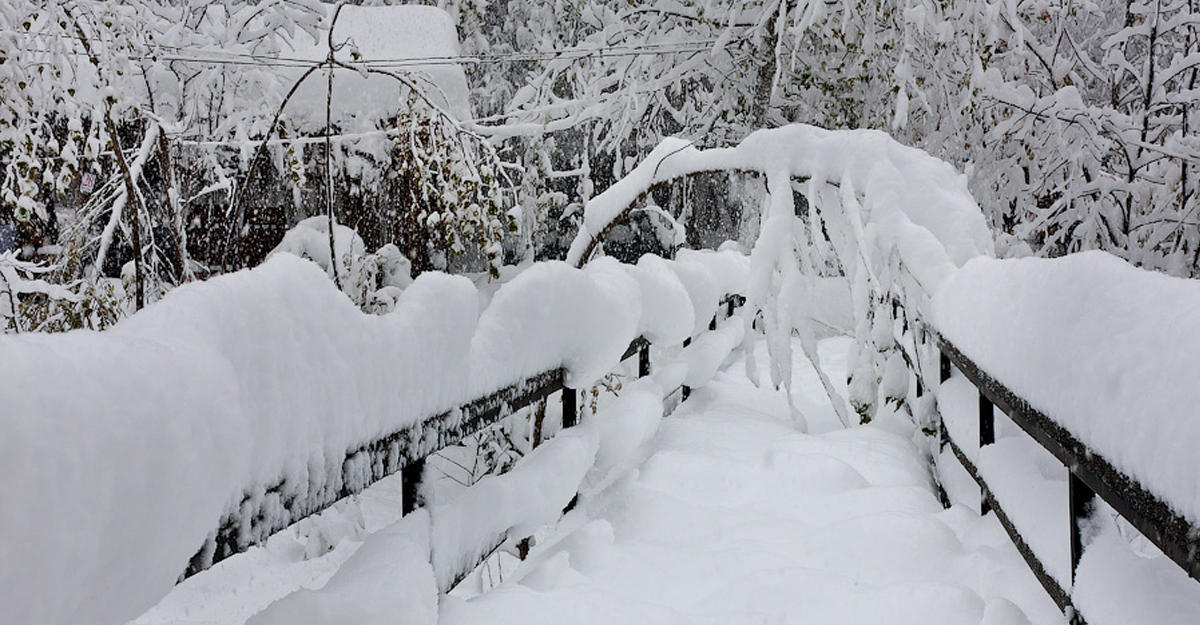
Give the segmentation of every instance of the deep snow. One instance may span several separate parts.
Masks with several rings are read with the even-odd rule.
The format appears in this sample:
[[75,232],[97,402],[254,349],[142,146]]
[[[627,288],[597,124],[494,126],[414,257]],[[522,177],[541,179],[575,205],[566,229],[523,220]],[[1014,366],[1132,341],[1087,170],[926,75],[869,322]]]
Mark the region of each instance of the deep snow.
[[[943,457],[938,469],[955,505],[945,511],[934,496],[929,470],[907,422],[887,415],[868,426],[843,431],[832,413],[815,372],[799,354],[794,365],[794,400],[813,417],[809,433],[796,431],[783,393],[754,387],[744,375],[745,359],[736,350],[715,376],[667,419],[660,419],[663,383],[678,380],[664,353],[653,377],[626,385],[619,397],[607,396],[591,424],[598,444],[593,465],[581,484],[579,505],[559,522],[541,527],[530,558],[522,563],[504,553],[503,564],[465,582],[430,609],[435,575],[420,545],[428,539],[423,512],[395,526],[400,504],[399,479],[391,477],[321,516],[278,535],[270,543],[187,580],[135,624],[193,623],[239,625],[257,612],[252,623],[325,624],[324,614],[353,615],[355,625],[385,622],[462,624],[489,623],[743,623],[1052,625],[1066,623],[1012,546],[994,515],[977,516],[978,493],[952,459]],[[1200,607],[1200,591],[1186,575],[1103,509],[1095,514],[1074,597],[1092,624],[1187,624]],[[985,452],[980,469],[995,481],[1008,511],[1044,559],[1065,561],[1066,518],[1064,478],[1030,452],[1033,448],[1010,421],[997,413],[997,444]],[[959,440],[972,440],[975,398],[957,374],[942,392],[948,423]],[[828,377],[843,381],[850,338],[836,337],[818,344]],[[511,510],[483,523],[511,524]],[[1024,476],[1024,484],[1001,480],[1008,472]],[[979,460],[978,450],[963,445],[969,457]]]
[[[956,371],[938,392],[938,408],[950,433],[968,459],[974,463],[1004,511],[1051,576],[1072,595],[1072,600],[1090,625],[1127,625],[1134,622],[1158,625],[1182,625],[1193,622],[1200,611],[1200,585],[1100,500],[1083,529],[1084,552],[1072,586],[1070,566],[1067,470],[1058,461],[997,408],[995,412],[995,444],[978,449],[978,393],[966,378]],[[978,506],[979,491],[948,448],[940,456],[937,469],[952,500],[968,507]]]

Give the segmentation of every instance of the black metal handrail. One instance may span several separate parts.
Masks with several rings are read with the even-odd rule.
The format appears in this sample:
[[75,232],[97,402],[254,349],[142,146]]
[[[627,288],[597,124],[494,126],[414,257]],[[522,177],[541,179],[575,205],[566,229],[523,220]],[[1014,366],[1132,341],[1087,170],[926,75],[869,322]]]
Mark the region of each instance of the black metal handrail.
[[[939,351],[939,382],[949,380],[952,366],[960,371],[979,391],[979,444],[980,449],[995,442],[994,408],[998,407],[1017,425],[1062,463],[1068,471],[1071,572],[1072,584],[1083,550],[1080,522],[1086,515],[1090,503],[1097,495],[1194,579],[1200,580],[1200,528],[1183,517],[1168,504],[1086,445],[1064,428],[981,368],[952,343],[931,328],[927,328],[935,338]],[[1052,576],[1021,536],[975,465],[969,459],[941,422],[938,415],[941,445],[946,445],[981,488],[981,512],[993,511],[1044,588],[1074,623],[1084,623],[1083,617],[1072,604],[1070,593]]]
[[[223,516],[217,528],[190,560],[180,580],[205,570],[221,560],[245,551],[292,524],[324,510],[343,498],[360,492],[375,482],[400,470],[403,514],[407,514],[420,506],[420,485],[426,458],[555,393],[561,392],[563,429],[575,425],[579,416],[577,392],[564,392],[565,369],[560,367],[536,374],[456,408],[407,426],[347,452],[341,463],[340,487],[335,489],[284,479],[267,488],[246,493],[236,507]],[[650,341],[642,336],[634,339],[621,357],[622,362],[636,354],[639,358],[638,376],[644,376],[650,373]],[[721,302],[728,316],[745,301],[741,295],[726,295]]]

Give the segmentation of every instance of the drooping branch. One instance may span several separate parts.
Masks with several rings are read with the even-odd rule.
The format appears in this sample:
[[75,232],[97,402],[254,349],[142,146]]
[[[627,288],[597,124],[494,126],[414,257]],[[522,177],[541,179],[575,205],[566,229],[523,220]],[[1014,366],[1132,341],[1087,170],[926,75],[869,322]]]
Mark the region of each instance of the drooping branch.
[[[601,243],[614,227],[625,221],[649,196],[660,190],[682,181],[698,178],[706,175],[719,174],[762,176],[763,172],[750,169],[734,169],[712,168],[682,173],[654,182],[639,193],[622,209],[593,235],[587,235],[586,245],[577,258],[569,257],[567,262],[572,262],[576,267],[581,268],[591,259]],[[582,229],[580,235],[586,234]]]

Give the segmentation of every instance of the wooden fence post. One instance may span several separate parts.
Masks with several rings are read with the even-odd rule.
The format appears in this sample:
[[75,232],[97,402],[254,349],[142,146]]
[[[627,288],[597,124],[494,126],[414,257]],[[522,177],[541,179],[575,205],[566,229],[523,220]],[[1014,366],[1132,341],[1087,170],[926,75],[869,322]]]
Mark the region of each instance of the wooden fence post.
[[[982,455],[983,447],[995,443],[994,412],[994,405],[979,391],[978,416],[979,442],[979,455],[977,463]],[[980,501],[980,516],[986,515],[991,510],[985,491],[981,486]]]
[[423,503],[420,491],[425,465],[425,459],[423,458],[409,463],[401,469],[402,514],[406,515],[416,510]]
[[1087,517],[1089,507],[1095,495],[1094,491],[1081,480],[1068,468],[1068,486],[1070,529],[1071,584],[1074,584],[1076,571],[1082,556],[1083,547],[1080,530],[1080,522]]
[[650,344],[647,342],[640,347],[638,355],[638,378],[649,376],[650,372]]
[[577,390],[564,387],[561,394],[562,406],[562,426],[564,429],[572,427],[578,423],[578,411],[577,402],[578,394]]

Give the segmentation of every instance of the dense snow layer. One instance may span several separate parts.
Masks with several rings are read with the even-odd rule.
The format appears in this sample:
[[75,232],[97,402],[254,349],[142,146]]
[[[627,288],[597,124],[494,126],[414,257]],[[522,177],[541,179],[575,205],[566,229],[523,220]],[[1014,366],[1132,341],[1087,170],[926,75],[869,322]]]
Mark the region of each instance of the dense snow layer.
[[1195,623],[1200,611],[1200,584],[1122,520],[1102,502],[1092,519],[1091,535],[1077,570],[1073,601],[1090,625],[1124,625],[1135,623],[1162,625],[1190,625]]
[[587,423],[564,431],[528,454],[506,474],[486,476],[451,501],[433,506],[432,556],[438,587],[447,592],[457,577],[470,571],[492,546],[502,541],[510,531],[515,536],[527,536],[540,526],[554,522],[574,496],[596,457],[599,442],[594,425]]
[[782,174],[795,177],[836,184],[857,197],[859,203],[842,209],[860,213],[849,221],[861,223],[863,241],[872,240],[885,257],[892,248],[898,250],[906,265],[930,292],[956,267],[977,255],[993,255],[993,240],[982,214],[967,188],[966,179],[948,164],[914,148],[903,146],[882,132],[867,130],[828,130],[801,124],[792,125],[753,133],[735,147],[699,150],[681,139],[666,139],[625,177],[589,201],[585,207],[584,222],[569,250],[568,262],[578,263],[589,243],[653,184],[692,173],[708,171],[753,171],[770,177]]
[[[335,54],[338,61],[354,64],[352,51],[357,50],[360,60],[401,62],[407,59],[450,58],[459,56],[458,36],[453,18],[443,9],[432,6],[409,5],[391,6],[348,6],[342,8],[334,32],[334,44],[350,43]],[[374,74],[368,76],[341,67],[334,72],[332,117],[344,130],[350,119],[357,120],[356,128],[372,127],[375,122],[400,112],[405,88],[400,82],[389,76]],[[470,118],[468,87],[463,68],[459,64],[443,62],[428,63],[412,62],[392,71],[412,80],[436,105],[463,121]],[[327,73],[320,71],[310,76],[297,91],[287,109],[290,117],[300,119],[312,126],[324,126],[328,85]],[[292,50],[284,49],[281,57],[316,62],[324,61],[328,53],[328,24],[326,20],[317,39],[299,30],[291,42]],[[287,70],[286,89],[303,74],[303,68]],[[334,5],[326,5],[331,19]]]
[[274,602],[299,590],[323,587],[346,561],[357,552],[367,537],[390,527],[401,518],[403,492],[401,475],[396,473],[377,482],[359,494],[342,501],[320,513],[306,518],[239,556],[221,561],[211,568],[184,580],[150,610],[133,621],[131,625],[177,625],[181,623],[203,623],[207,625],[239,625]]
[[[778,623],[1051,625],[1064,622],[994,520],[981,518],[961,506],[944,511],[931,490],[928,470],[910,439],[912,427],[891,418],[852,431],[838,428],[817,375],[798,359],[794,387],[797,400],[825,409],[811,411],[814,429],[826,429],[823,435],[804,434],[794,429],[783,393],[755,388],[742,374],[743,364],[736,362],[662,423],[644,462],[593,497],[586,497],[533,552],[516,573],[495,589],[470,599],[443,597],[439,622],[449,625],[487,623]],[[834,338],[819,345],[829,378],[844,380],[842,365],[849,341]]]
[[[604,395],[592,425],[600,433],[596,462],[580,490],[580,505],[536,545],[532,556],[492,594],[455,594],[441,600],[440,618],[447,623],[562,622],[740,622],[831,623],[898,622],[1000,625],[1050,625],[1064,622],[1014,550],[995,518],[975,515],[978,494],[951,457],[942,469],[943,482],[956,505],[945,511],[934,501],[920,455],[908,441],[912,427],[889,417],[869,427],[842,432],[828,408],[815,372],[801,359],[795,363],[795,400],[812,407],[813,428],[826,434],[801,434],[791,427],[783,394],[755,388],[739,375],[743,363],[735,362],[668,420],[661,420],[661,391],[652,377],[632,382],[617,396]],[[423,549],[396,558],[392,539],[378,540],[335,528],[326,539],[341,544],[327,556],[298,560],[309,549],[292,538],[228,561],[185,582],[138,624],[201,622],[211,625],[237,625],[282,593],[289,580],[299,592],[269,607],[256,624],[290,614],[296,625],[333,612],[358,618],[373,606],[391,605],[392,622],[426,622],[433,593]],[[1092,624],[1105,625],[1190,623],[1200,604],[1200,587],[1103,509],[1094,518],[1073,598]],[[398,479],[388,478],[362,495],[369,529],[376,531],[399,507]],[[838,338],[818,345],[828,377],[842,380],[849,340]],[[1066,544],[1065,492],[1036,529]],[[408,598],[403,607],[373,585],[397,576],[417,582],[392,594]],[[1031,500],[1004,496],[1009,514],[1029,518]],[[1003,443],[1019,436],[1015,426],[998,414],[997,437]],[[962,421],[973,415],[973,396],[961,392]],[[299,569],[308,565],[326,572],[318,578]],[[463,504],[462,513],[481,515]],[[254,574],[244,564],[263,567]]]
[[694,389],[702,387],[709,382],[734,349],[742,343],[746,326],[739,318],[731,318],[721,323],[716,330],[703,333],[690,343],[680,354],[679,359],[687,365],[687,372],[682,383]]
[[282,478],[313,491],[341,490],[341,463],[347,451],[407,425],[513,383],[529,374],[566,365],[569,385],[583,387],[613,368],[627,344],[644,328],[664,330],[690,306],[692,319],[712,317],[717,286],[700,289],[678,278],[706,266],[712,275],[734,275],[746,262],[734,252],[708,252],[682,263],[666,262],[672,273],[657,272],[668,288],[646,290],[645,297],[674,299],[703,291],[702,300],[645,305],[636,270],[607,260],[580,271],[558,262],[533,265],[504,285],[481,312],[476,288],[468,279],[427,272],[403,291],[392,314],[364,315],[339,293],[319,267],[288,254],[277,254],[258,268],[183,287],[109,331],[0,337],[0,501],[0,562],[21,564],[0,568],[0,602],[14,621],[42,623],[121,622],[142,612],[170,589],[192,554],[247,489],[256,497]]
[[1195,449],[1200,443],[1200,422],[1189,412],[1200,404],[1200,388],[1188,379],[1196,352],[1200,351],[1200,283],[1138,269],[1104,252],[1087,252],[1056,259],[973,260],[954,275],[935,296],[933,321],[938,330],[983,369],[1060,424],[1096,452],[1195,523],[1200,522],[1200,472],[1195,471]]

